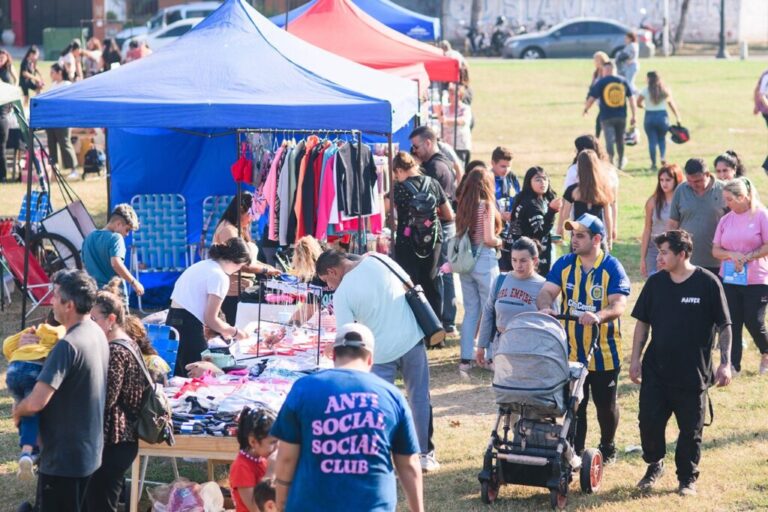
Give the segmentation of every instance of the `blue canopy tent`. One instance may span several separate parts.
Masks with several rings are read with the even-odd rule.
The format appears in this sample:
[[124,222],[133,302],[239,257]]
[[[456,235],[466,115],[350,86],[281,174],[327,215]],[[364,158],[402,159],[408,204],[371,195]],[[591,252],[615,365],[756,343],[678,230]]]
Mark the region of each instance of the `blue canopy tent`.
[[[239,129],[311,130],[356,130],[386,137],[406,126],[417,112],[417,83],[367,68],[317,48],[279,29],[242,0],[228,0],[205,20],[175,42],[145,58],[100,75],[35,97],[31,104],[31,127],[38,128],[67,126],[106,127],[110,171],[109,206],[127,201],[136,194],[179,193],[186,198],[189,243],[198,243],[202,228],[202,202],[205,196],[233,194],[236,188],[228,170],[237,157]],[[176,276],[167,276],[162,282],[170,283]],[[147,281],[144,288],[157,284]]]
[[[441,28],[440,19],[411,11],[389,0],[353,0],[353,3],[369,15],[385,25],[401,33],[421,41],[434,41],[441,37]],[[288,12],[288,23],[302,15],[315,4],[317,0],[313,0]],[[283,29],[286,21],[286,12],[269,18],[274,23]]]

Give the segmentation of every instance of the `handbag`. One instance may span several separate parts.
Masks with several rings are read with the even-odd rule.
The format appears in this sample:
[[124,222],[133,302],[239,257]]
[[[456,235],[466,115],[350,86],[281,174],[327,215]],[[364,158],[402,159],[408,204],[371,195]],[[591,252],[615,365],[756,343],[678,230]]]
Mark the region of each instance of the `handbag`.
[[149,444],[158,444],[164,442],[170,446],[174,444],[173,430],[170,405],[162,389],[158,389],[147,369],[143,359],[129,342],[122,340],[114,340],[115,343],[127,349],[133,356],[141,368],[146,378],[146,386],[142,395],[140,407],[136,420],[136,429],[138,437]]
[[419,284],[415,286],[406,280],[388,264],[383,260],[371,254],[371,257],[383,264],[402,282],[406,290],[405,298],[414,315],[417,323],[425,335],[425,339],[430,346],[433,346],[443,342],[446,336],[442,323],[429,303],[426,298],[423,289]]
[[473,270],[479,257],[480,251],[473,253],[471,239],[467,230],[461,237],[453,237],[448,241],[447,250],[447,259],[450,264],[452,272],[461,273],[468,273]]

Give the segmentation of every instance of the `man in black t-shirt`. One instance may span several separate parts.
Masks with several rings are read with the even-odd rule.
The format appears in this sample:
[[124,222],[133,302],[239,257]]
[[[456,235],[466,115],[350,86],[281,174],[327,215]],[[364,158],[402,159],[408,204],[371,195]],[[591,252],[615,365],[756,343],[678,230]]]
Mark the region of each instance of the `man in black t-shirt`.
[[[641,491],[649,491],[664,473],[663,461],[665,454],[665,429],[670,416],[674,413],[679,429],[675,457],[680,496],[696,495],[695,483],[697,479],[708,388],[713,383],[712,350],[716,328],[719,333],[720,364],[714,379],[718,386],[727,386],[731,380],[730,361],[731,333],[729,312],[721,283],[717,277],[707,270],[689,263],[693,248],[691,236],[684,230],[673,230],[660,234],[654,241],[660,251],[656,261],[661,271],[650,277],[641,292],[632,314],[637,320],[634,335],[630,371],[630,380],[641,385],[639,403],[639,426],[644,459],[648,465],[646,474],[637,484]],[[640,363],[640,358],[650,330],[651,340]]]
[[[456,195],[457,179],[449,159],[443,155],[439,149],[436,135],[432,129],[426,126],[420,126],[410,134],[411,152],[421,163],[425,175],[432,177],[439,183],[454,210],[456,206]],[[457,334],[455,324],[456,312],[454,278],[452,273],[447,273],[436,279],[441,298],[441,309],[435,312],[440,315],[447,334]],[[455,223],[452,221],[441,223],[443,243],[441,247],[441,253],[437,263],[437,269],[447,261],[447,251],[448,241],[456,235]]]

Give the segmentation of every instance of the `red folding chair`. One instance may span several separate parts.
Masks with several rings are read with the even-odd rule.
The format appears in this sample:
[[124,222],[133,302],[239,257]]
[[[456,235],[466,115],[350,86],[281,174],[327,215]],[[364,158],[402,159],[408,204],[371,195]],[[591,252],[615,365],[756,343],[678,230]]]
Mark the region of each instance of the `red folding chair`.
[[[51,306],[53,286],[49,278],[36,258],[30,253],[29,261],[28,276],[26,292],[33,305],[26,315],[28,317],[38,306]],[[23,244],[12,235],[0,236],[0,254],[5,260],[11,273],[17,281],[23,286],[24,280],[24,266],[25,250]]]

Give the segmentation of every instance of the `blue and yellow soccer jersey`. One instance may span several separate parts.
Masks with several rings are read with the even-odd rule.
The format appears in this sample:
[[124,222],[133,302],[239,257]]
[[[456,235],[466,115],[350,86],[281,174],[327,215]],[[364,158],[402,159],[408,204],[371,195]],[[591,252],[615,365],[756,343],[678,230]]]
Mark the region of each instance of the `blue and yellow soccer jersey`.
[[[548,281],[560,287],[562,294],[561,313],[576,315],[583,312],[597,312],[608,305],[608,296],[616,294],[630,295],[630,283],[624,268],[617,259],[600,251],[594,265],[593,269],[588,272],[583,271],[580,258],[574,254],[563,256],[555,262],[547,277]],[[600,324],[600,342],[589,365],[589,371],[604,371],[616,369],[620,366],[621,352],[621,335],[619,318],[611,321]],[[565,324],[569,345],[569,360],[585,363],[593,333],[594,326],[582,326],[576,321],[568,320]]]

